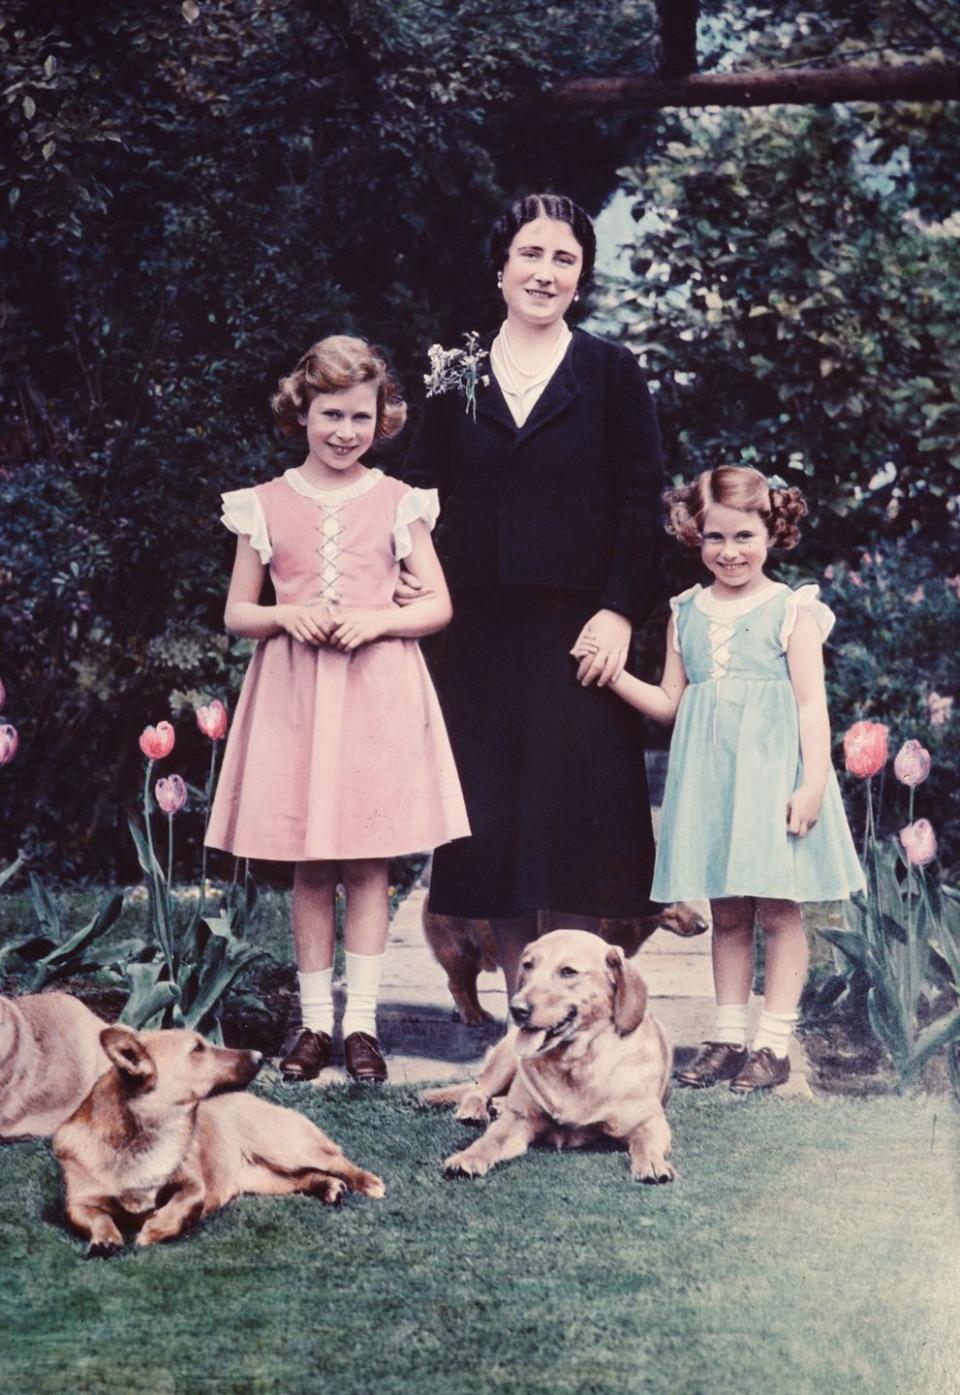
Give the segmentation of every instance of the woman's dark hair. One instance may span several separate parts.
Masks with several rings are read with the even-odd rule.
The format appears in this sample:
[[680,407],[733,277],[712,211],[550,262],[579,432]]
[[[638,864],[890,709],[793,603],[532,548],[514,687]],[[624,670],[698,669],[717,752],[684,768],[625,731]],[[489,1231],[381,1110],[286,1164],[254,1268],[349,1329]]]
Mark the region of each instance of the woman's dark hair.
[[567,197],[550,193],[529,194],[513,202],[491,227],[488,244],[488,258],[493,271],[501,272],[506,263],[510,246],[518,231],[526,224],[542,216],[568,224],[582,250],[583,262],[578,283],[581,288],[587,285],[592,275],[596,254],[596,236],[591,220],[581,207]]

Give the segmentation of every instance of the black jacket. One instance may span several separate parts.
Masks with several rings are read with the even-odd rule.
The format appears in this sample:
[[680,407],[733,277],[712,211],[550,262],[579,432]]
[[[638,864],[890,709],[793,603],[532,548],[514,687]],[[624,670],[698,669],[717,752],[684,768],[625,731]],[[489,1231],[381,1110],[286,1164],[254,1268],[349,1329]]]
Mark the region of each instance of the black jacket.
[[441,550],[449,583],[453,589],[522,585],[590,593],[599,607],[612,608],[638,622],[654,602],[663,479],[659,437],[653,406],[640,367],[628,349],[575,329],[566,355],[524,424],[518,430],[486,359],[490,383],[476,389],[476,419],[466,411],[464,395],[453,391],[429,399],[406,461],[405,478],[413,485],[439,488],[443,527]]

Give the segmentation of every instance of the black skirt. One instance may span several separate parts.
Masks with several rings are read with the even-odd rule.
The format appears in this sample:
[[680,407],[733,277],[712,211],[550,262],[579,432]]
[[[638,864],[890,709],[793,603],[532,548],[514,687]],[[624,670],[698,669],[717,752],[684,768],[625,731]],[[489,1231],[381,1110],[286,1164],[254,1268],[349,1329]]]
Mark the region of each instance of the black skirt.
[[443,846],[435,852],[429,906],[436,913],[475,918],[512,917],[534,910],[607,917],[632,917],[648,913],[654,852],[639,714],[607,690],[580,687],[569,651],[598,604],[589,596],[513,586],[490,592],[464,591],[454,597],[455,616],[436,658],[435,675],[470,818],[472,836]]

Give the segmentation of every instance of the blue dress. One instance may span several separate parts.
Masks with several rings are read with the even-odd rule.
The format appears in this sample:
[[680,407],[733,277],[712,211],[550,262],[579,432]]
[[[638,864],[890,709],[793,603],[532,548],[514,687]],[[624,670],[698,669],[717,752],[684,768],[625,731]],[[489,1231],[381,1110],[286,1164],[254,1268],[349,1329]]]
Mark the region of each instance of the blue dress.
[[671,746],[652,896],[659,901],[746,896],[787,899],[796,902],[845,899],[865,884],[848,825],[835,773],[832,768],[816,826],[803,838],[786,833],[788,799],[802,780],[798,711],[786,661],[786,647],[800,609],[809,610],[825,640],[835,617],[817,597],[819,588],[811,584],[795,590],[773,582],[748,596],[724,602],[698,585],[671,600],[678,649],[689,681],[679,705]]

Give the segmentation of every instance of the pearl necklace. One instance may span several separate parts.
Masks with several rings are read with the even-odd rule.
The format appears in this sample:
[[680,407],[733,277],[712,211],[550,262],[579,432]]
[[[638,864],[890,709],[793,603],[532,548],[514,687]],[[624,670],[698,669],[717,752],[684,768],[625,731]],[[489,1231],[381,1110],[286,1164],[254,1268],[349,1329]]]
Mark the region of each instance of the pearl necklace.
[[560,326],[551,354],[539,370],[528,371],[521,367],[511,347],[507,331],[506,323],[502,326],[499,337],[504,353],[504,358],[515,384],[518,376],[530,380],[536,380],[546,375],[551,366],[557,351],[563,338],[563,321]]

